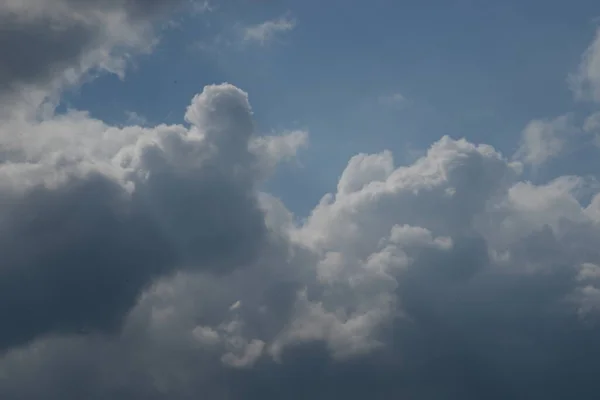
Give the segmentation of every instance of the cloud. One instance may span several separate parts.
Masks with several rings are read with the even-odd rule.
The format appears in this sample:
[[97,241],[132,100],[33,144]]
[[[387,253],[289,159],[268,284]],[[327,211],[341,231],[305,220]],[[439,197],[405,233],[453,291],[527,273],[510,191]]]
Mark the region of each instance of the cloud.
[[214,11],[215,9],[215,5],[213,5],[210,1],[206,0],[190,0],[190,1],[192,5],[192,9],[193,13],[197,14],[201,14]]
[[596,146],[600,146],[600,112],[595,112],[587,117],[584,122],[583,129],[586,133],[594,135],[595,141]]
[[[76,110],[41,122],[5,120],[0,130],[5,161],[0,167],[3,200],[1,246],[3,253],[1,315],[5,328],[0,336],[0,395],[4,398],[45,398],[188,399],[200,394],[235,399],[284,395],[293,398],[336,396],[361,399],[368,389],[374,397],[413,396],[440,398],[523,395],[562,399],[568,393],[595,393],[598,381],[589,374],[600,362],[590,349],[596,348],[599,285],[600,193],[584,205],[577,193],[595,188],[582,178],[562,177],[541,186],[520,180],[521,165],[506,158],[490,146],[443,137],[411,165],[395,166],[391,152],[357,155],[349,161],[334,193],[325,195],[306,221],[299,223],[277,198],[259,192],[267,172],[307,143],[304,131],[269,137],[255,136],[248,95],[230,84],[208,86],[193,99],[184,117],[189,125],[115,128]],[[17,129],[24,134],[17,140],[6,132]]]
[[491,147],[445,137],[432,145],[426,154],[411,165],[395,166],[391,152],[355,156],[342,174],[336,192],[326,195],[307,220],[298,224],[277,198],[258,192],[263,177],[260,159],[282,160],[304,141],[305,133],[253,138],[250,106],[245,92],[227,84],[207,87],[192,102],[185,116],[190,125],[114,128],[78,112],[21,127],[22,132],[61,132],[44,143],[4,143],[14,158],[1,166],[3,194],[14,205],[3,211],[3,321],[7,321],[1,337],[5,353],[0,360],[0,394],[5,398],[46,398],[187,399],[200,394],[235,399],[286,395],[291,398],[338,396],[356,400],[368,392],[379,399],[391,395],[442,398],[516,395],[561,398],[573,391],[584,398],[598,388],[592,373],[599,362],[596,356],[599,279],[600,193],[583,205],[577,195],[589,183],[578,177],[563,177],[539,186],[520,180],[520,168]]
[[285,16],[273,20],[269,20],[259,24],[246,27],[243,33],[243,38],[245,42],[250,42],[257,43],[261,45],[265,45],[277,38],[277,36],[290,31],[294,29],[296,25],[296,21]]
[[576,98],[582,100],[591,100],[596,102],[600,102],[600,28],[596,33],[595,39],[582,56],[581,62],[576,72],[572,73],[568,78],[569,84]]
[[[308,144],[308,132],[292,131],[273,136],[257,136],[249,95],[236,86],[227,83],[205,86],[191,101],[180,124],[112,126],[78,110],[32,118],[25,113],[0,117],[0,305],[0,399],[196,399],[314,398],[529,399],[595,398],[600,388],[596,372],[600,366],[600,193],[595,179],[564,175],[535,185],[523,175],[523,162],[538,165],[561,152],[553,140],[570,125],[563,119],[532,122],[524,132],[522,157],[508,158],[491,146],[445,136],[433,143],[424,155],[408,165],[396,165],[392,151],[352,156],[332,192],[325,194],[306,219],[300,221],[276,196],[262,191],[271,172]],[[125,9],[133,22],[156,11],[115,0],[102,7]],[[71,7],[91,7],[89,2],[70,0]],[[33,0],[28,5],[34,11],[47,7]],[[21,13],[24,2],[5,3]],[[18,77],[14,79],[19,92],[27,91]]]
[[378,100],[381,105],[389,107],[402,107],[406,105],[409,101],[405,96],[400,93],[392,93],[394,94],[380,96]]
[[100,70],[123,74],[128,59],[137,53],[150,51],[156,39],[153,23],[160,16],[175,8],[181,2],[160,0],[144,1],[113,0],[100,2],[88,0],[51,0],[47,1],[27,0],[8,0],[0,3],[0,52],[9,56],[4,57],[0,71],[0,101],[4,108],[11,106],[16,102],[36,107],[50,95],[57,95],[61,89],[81,83],[86,76],[96,70]]
[[[251,262],[266,236],[264,222],[254,191],[255,184],[261,179],[255,155],[249,152],[249,142],[253,129],[246,94],[231,85],[209,86],[194,99],[186,114],[191,127],[173,126],[114,128],[77,113],[31,125],[19,126],[24,136],[17,140],[10,134],[14,126],[0,126],[5,150],[15,154],[6,157],[0,170],[3,204],[0,243],[6,260],[1,271],[3,310],[0,314],[9,327],[0,333],[0,349],[54,332],[103,331],[115,329],[141,292],[152,280],[177,268],[194,268],[197,264],[221,274],[229,271],[239,263]],[[18,314],[19,309],[28,310],[27,315]]]
[[600,131],[600,112],[596,112],[588,116],[585,121],[584,124],[583,128],[585,132],[596,132]]
[[296,21],[287,16],[282,16],[280,18],[269,20],[259,24],[246,26],[237,24],[230,26],[223,26],[212,37],[199,39],[193,42],[188,48],[192,51],[197,51],[216,54],[228,50],[243,50],[249,45],[253,45],[266,46],[275,41],[280,39],[282,35],[293,30],[296,26]]
[[147,125],[148,123],[147,119],[143,116],[133,111],[127,111],[126,110],[125,115],[127,118],[127,124],[130,125]]
[[266,174],[275,169],[281,162],[294,159],[299,149],[306,148],[308,145],[309,136],[307,131],[297,130],[295,131],[290,131],[278,136],[263,136],[251,141],[250,146],[250,150],[255,153],[260,155],[259,163],[261,164]]
[[533,166],[538,167],[551,159],[560,155],[567,145],[570,136],[579,131],[568,114],[551,120],[534,120],[528,123],[522,133],[521,144],[515,156],[522,161]]

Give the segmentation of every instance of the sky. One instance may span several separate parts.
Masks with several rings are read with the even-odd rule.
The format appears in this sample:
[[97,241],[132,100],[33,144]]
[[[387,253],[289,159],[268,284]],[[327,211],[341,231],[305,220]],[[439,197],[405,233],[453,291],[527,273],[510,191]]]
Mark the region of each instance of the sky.
[[425,1],[153,0],[0,0],[0,189],[0,399],[182,400],[321,399],[595,399],[600,388],[600,249],[600,7],[595,2],[432,0]]
[[[402,1],[376,0],[369,2],[327,1],[261,1],[225,1],[196,14],[184,11],[174,18],[178,26],[162,32],[161,42],[150,56],[135,60],[135,68],[122,83],[115,75],[106,75],[69,97],[69,105],[90,110],[94,116],[116,123],[128,121],[125,111],[138,113],[152,123],[180,121],[182,109],[199,87],[216,82],[232,82],[250,93],[260,129],[266,132],[299,129],[310,130],[313,146],[300,156],[305,168],[293,170],[295,183],[280,191],[296,212],[306,215],[326,190],[331,191],[348,158],[357,153],[393,150],[401,162],[407,162],[426,150],[430,143],[445,134],[491,144],[507,154],[514,152],[523,127],[532,119],[549,119],[581,108],[586,111],[585,105],[575,104],[566,81],[567,75],[576,69],[583,51],[594,37],[598,7],[595,1],[578,0],[575,6],[556,1],[508,1],[489,4],[473,1]],[[244,40],[244,30],[266,23],[273,23],[265,39]],[[587,173],[600,167],[595,163],[570,172]],[[301,189],[304,198],[290,194]],[[290,181],[284,177],[277,182],[282,185]]]

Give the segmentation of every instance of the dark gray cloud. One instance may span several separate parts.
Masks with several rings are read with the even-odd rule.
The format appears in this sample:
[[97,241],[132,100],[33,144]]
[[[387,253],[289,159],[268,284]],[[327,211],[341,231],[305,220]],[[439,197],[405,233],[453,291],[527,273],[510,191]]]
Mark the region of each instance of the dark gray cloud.
[[147,50],[152,44],[154,39],[152,24],[157,18],[175,10],[183,1],[148,0],[122,0],[100,1],[78,0],[51,0],[47,1],[27,0],[7,0],[0,5],[0,52],[5,55],[0,65],[0,97],[10,96],[11,101],[22,100],[25,90],[28,94],[25,98],[29,101],[39,102],[44,96],[65,86],[74,84],[89,71],[96,68],[105,69],[115,72],[121,72],[125,55]]
[[[4,318],[16,328],[3,331],[5,351],[0,363],[0,394],[3,398],[194,399],[200,395],[225,399],[342,397],[347,399],[404,397],[424,399],[505,398],[593,398],[599,388],[594,372],[599,365],[596,287],[600,282],[597,199],[582,207],[574,195],[582,179],[562,178],[541,186],[518,182],[518,165],[509,163],[491,148],[445,138],[434,145],[425,158],[406,168],[379,168],[371,182],[360,176],[364,169],[348,167],[344,181],[362,182],[326,198],[299,227],[277,199],[255,192],[264,166],[259,160],[277,156],[260,152],[279,147],[252,143],[252,126],[243,92],[226,85],[210,87],[194,100],[186,116],[192,127],[132,128],[137,134],[103,157],[124,168],[121,175],[96,172],[55,184],[24,191],[12,189],[20,200],[7,215],[7,234],[1,239],[14,269],[1,281],[21,283],[3,289]],[[32,149],[24,149],[41,163],[46,162]],[[389,163],[385,154],[370,161]]]
[[52,27],[54,21],[44,18],[37,21],[18,22],[9,15],[1,18],[2,28],[0,32],[0,48],[3,53],[11,56],[4,58],[0,66],[0,92],[17,91],[22,85],[29,84],[37,85],[46,84],[70,66],[76,63],[83,52],[87,50],[97,33],[85,25],[75,23],[60,30]]
[[[561,308],[557,302],[572,289],[573,277],[564,271],[539,275],[511,277],[496,269],[476,274],[468,280],[449,279],[441,269],[449,265],[443,264],[408,279],[398,293],[411,320],[399,319],[381,333],[387,347],[341,361],[333,358],[327,344],[319,340],[290,345],[283,353],[278,364],[266,356],[250,369],[228,369],[211,350],[195,346],[192,338],[178,331],[182,326],[165,321],[164,331],[148,324],[139,330],[130,328],[119,340],[89,337],[85,339],[69,337],[42,341],[37,345],[35,356],[26,350],[6,357],[3,366],[11,379],[0,385],[0,393],[7,396],[59,398],[172,399],[194,399],[200,394],[224,399],[285,398],[295,399],[340,397],[358,399],[368,396],[378,399],[400,396],[428,399],[501,398],[540,398],[559,399],[574,392],[583,399],[594,398],[598,385],[594,372],[598,366],[597,327],[584,324],[574,315]],[[212,294],[183,291],[176,296],[192,296],[194,301],[212,298]],[[186,309],[178,303],[178,311]]]
[[[1,320],[6,324],[0,335],[0,348],[4,350],[50,333],[116,332],[141,293],[154,279],[178,269],[205,269],[221,274],[252,261],[265,241],[266,227],[254,193],[256,176],[252,171],[255,158],[248,152],[248,142],[252,129],[251,123],[242,119],[250,110],[243,93],[232,87],[208,87],[191,108],[203,123],[203,135],[182,129],[159,131],[155,139],[145,142],[144,131],[140,130],[135,146],[120,165],[127,164],[122,176],[134,188],[131,192],[123,182],[96,170],[76,174],[71,168],[81,168],[76,164],[44,166],[52,175],[65,174],[66,178],[56,187],[43,182],[21,190],[15,184],[4,186],[0,230],[0,246],[4,259],[0,272]],[[213,101],[226,110],[237,110],[237,124],[223,127],[220,108],[212,110]],[[28,165],[15,163],[17,176]],[[219,133],[218,137],[209,136],[213,129]]]

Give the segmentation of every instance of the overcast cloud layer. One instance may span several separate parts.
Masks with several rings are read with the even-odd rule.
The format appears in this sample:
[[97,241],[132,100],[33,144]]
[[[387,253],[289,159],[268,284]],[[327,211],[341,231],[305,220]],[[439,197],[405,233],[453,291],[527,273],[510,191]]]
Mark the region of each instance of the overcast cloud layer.
[[[307,219],[299,222],[280,200],[261,189],[274,170],[308,144],[308,133],[298,130],[275,136],[258,136],[248,94],[231,83],[206,86],[191,101],[179,125],[115,127],[79,111],[30,118],[39,103],[22,104],[0,119],[0,322],[0,399],[114,399],[118,400],[259,399],[596,399],[600,390],[600,191],[594,177],[561,176],[537,186],[523,178],[526,165],[539,166],[561,151],[573,130],[598,134],[597,114],[590,116],[583,127],[573,128],[567,117],[529,123],[517,155],[504,155],[487,145],[444,137],[433,143],[424,156],[410,165],[397,166],[390,151],[351,157],[333,193],[326,193]],[[152,22],[174,4],[166,1],[10,1],[0,4],[0,24],[0,52],[16,56],[0,63],[0,96],[13,99],[36,94],[38,100],[77,82],[94,68],[122,72],[130,50],[148,49],[155,37]],[[600,50],[597,37],[571,81],[584,86],[590,100],[597,100]],[[16,46],[42,51],[15,52]]]

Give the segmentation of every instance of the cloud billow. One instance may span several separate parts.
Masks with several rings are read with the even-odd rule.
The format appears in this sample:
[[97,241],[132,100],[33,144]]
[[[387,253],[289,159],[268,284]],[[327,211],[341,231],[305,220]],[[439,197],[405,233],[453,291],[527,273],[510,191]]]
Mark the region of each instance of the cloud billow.
[[[600,285],[600,195],[594,179],[565,175],[536,185],[524,177],[524,163],[539,166],[558,155],[565,143],[560,133],[572,126],[559,119],[531,124],[515,157],[507,157],[491,146],[444,136],[430,146],[425,155],[409,165],[396,165],[391,151],[352,156],[332,193],[327,193],[302,222],[276,196],[264,192],[264,183],[280,164],[308,144],[308,133],[299,130],[276,136],[257,136],[248,93],[228,83],[207,86],[191,100],[181,124],[115,127],[76,110],[34,118],[18,113],[0,117],[0,322],[0,399],[196,399],[200,397],[237,400],[261,398],[318,399],[408,398],[429,399],[593,399],[598,394]],[[74,47],[43,56],[55,58],[27,71],[7,66],[0,80],[15,95],[68,75],[68,68],[76,68],[98,42],[85,36]],[[101,15],[126,15],[136,30],[170,8],[163,2],[63,0],[55,2],[59,17],[68,3],[71,16],[84,16],[92,8]],[[25,24],[40,24],[37,16],[56,18],[42,3],[8,1],[0,9],[18,14],[29,9]],[[557,146],[544,147],[543,137],[555,137]],[[20,29],[35,32],[33,25],[20,25]]]
[[594,244],[600,233],[597,197],[583,206],[576,195],[586,180],[566,176],[539,186],[519,181],[520,163],[508,160],[491,147],[443,137],[412,165],[395,167],[390,152],[353,159],[342,175],[338,191],[325,197],[301,226],[276,198],[260,193],[260,185],[281,150],[289,157],[290,148],[274,145],[285,137],[254,137],[251,110],[245,93],[230,84],[208,86],[195,98],[186,115],[189,125],[114,128],[77,112],[21,127],[32,135],[52,131],[46,142],[3,140],[10,162],[2,163],[0,178],[4,203],[0,243],[4,256],[0,314],[5,324],[0,337],[4,355],[0,363],[0,393],[7,398],[173,398],[188,399],[203,393],[242,399],[268,395],[295,398],[335,396],[385,398],[396,395],[448,398],[527,395],[554,398],[573,390],[583,397],[597,386],[587,371],[598,364],[594,355],[600,255]]
[[[204,268],[223,273],[252,259],[265,235],[264,220],[253,192],[253,176],[244,172],[251,168],[252,158],[248,152],[248,136],[234,137],[226,146],[246,148],[246,152],[227,153],[230,149],[218,143],[228,132],[212,139],[208,134],[215,129],[221,131],[219,111],[200,110],[203,115],[203,131],[176,129],[149,131],[140,130],[129,149],[122,149],[118,156],[120,165],[113,165],[121,175],[118,179],[96,170],[77,171],[82,165],[45,165],[43,169],[53,168],[51,180],[62,174],[60,183],[50,188],[47,181],[22,189],[16,183],[6,184],[3,189],[4,203],[0,244],[5,259],[1,271],[2,320],[7,323],[0,336],[0,348],[22,343],[41,335],[54,332],[69,333],[99,329],[103,331],[116,328],[141,291],[155,278],[170,273],[175,268]],[[230,86],[209,87],[196,100],[199,104],[218,96],[220,106],[231,110],[237,107],[250,113],[244,93]],[[29,165],[26,160],[4,164],[4,178],[18,179]],[[245,171],[239,174],[234,167]],[[102,160],[109,164],[115,160]]]

